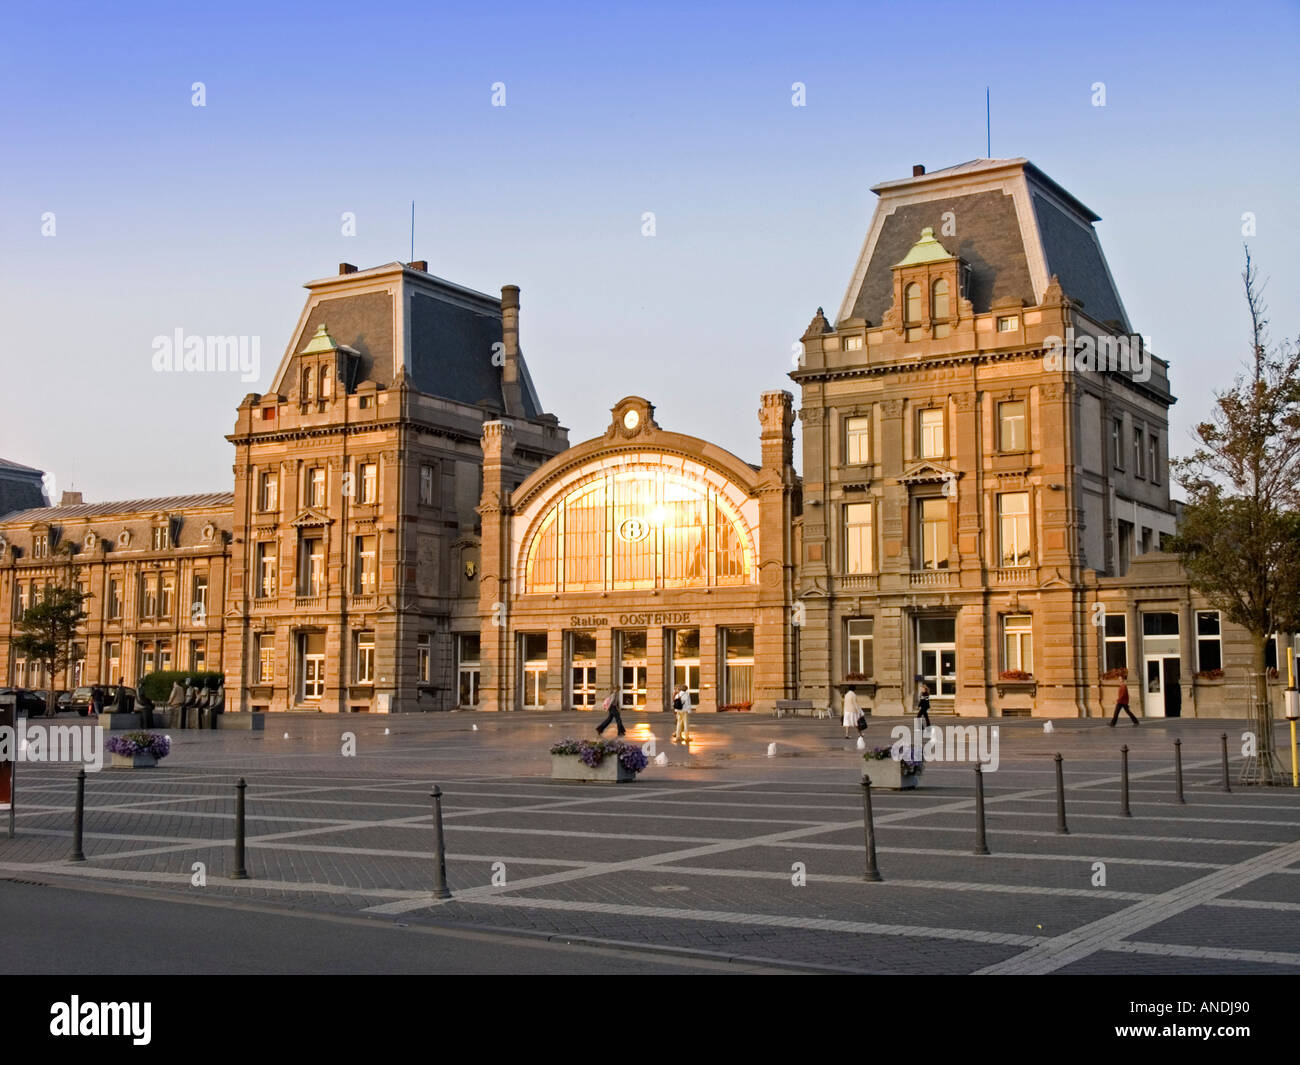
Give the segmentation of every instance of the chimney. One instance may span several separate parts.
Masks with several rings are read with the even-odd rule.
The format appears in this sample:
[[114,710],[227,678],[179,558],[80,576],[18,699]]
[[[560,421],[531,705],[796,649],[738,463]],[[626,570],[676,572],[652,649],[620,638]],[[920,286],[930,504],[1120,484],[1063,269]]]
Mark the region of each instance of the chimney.
[[914,164],[912,170],[912,176],[915,177],[923,176],[925,173],[925,168],[923,164]]
[[341,276],[356,273],[358,269],[355,265],[345,262],[339,264],[338,273]]
[[519,286],[507,285],[502,288],[501,300],[504,359],[502,366],[502,391],[507,413],[513,415],[523,414],[522,391],[519,378],[519,360],[520,356],[519,337]]
[[59,506],[80,505],[84,503],[82,492],[64,490],[61,495]]
[[413,261],[407,264],[409,268],[422,272],[428,273],[428,262],[425,260],[420,260],[416,261]]

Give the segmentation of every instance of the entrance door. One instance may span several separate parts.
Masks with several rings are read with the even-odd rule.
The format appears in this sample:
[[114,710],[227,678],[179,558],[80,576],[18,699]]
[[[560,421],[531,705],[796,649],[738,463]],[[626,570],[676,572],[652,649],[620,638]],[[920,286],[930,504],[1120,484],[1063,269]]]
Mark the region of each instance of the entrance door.
[[621,705],[623,710],[646,711],[647,705],[648,671],[646,630],[621,630],[619,642],[620,647],[619,662],[620,669]]
[[1174,655],[1147,656],[1145,660],[1145,684],[1143,705],[1145,716],[1160,717],[1181,717],[1180,657]]
[[922,682],[929,687],[932,698],[950,699],[955,697],[957,680],[955,634],[955,618],[919,618],[917,624],[918,671],[922,676]]

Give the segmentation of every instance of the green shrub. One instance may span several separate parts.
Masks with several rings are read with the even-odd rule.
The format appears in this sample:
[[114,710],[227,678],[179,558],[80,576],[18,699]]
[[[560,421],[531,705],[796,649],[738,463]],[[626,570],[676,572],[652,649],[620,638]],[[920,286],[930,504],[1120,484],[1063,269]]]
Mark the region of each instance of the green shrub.
[[151,701],[157,703],[165,703],[170,695],[173,683],[183,682],[188,678],[199,688],[216,689],[224,677],[224,673],[215,672],[156,671],[146,675],[142,686],[145,696]]

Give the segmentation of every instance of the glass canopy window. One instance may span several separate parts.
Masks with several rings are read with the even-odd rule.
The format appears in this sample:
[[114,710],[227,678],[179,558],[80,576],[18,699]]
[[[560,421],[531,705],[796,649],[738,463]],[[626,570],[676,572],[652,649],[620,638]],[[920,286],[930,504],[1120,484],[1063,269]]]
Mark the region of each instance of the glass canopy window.
[[734,585],[749,583],[754,569],[753,547],[731,503],[712,486],[668,470],[651,468],[603,473],[568,492],[545,515],[526,550],[525,587],[526,593]]

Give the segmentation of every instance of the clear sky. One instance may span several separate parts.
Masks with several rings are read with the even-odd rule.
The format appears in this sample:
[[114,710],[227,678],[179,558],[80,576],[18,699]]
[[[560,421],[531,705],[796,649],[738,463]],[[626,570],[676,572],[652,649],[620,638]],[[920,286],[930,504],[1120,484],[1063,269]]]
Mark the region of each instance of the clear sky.
[[[0,456],[45,469],[92,501],[230,489],[234,408],[246,392],[266,389],[304,303],[303,281],[333,274],[341,260],[363,267],[410,258],[409,201],[417,201],[415,252],[438,275],[489,293],[510,282],[522,286],[521,339],[543,403],[581,440],[602,432],[614,401],[633,392],[651,399],[663,427],[701,435],[756,461],[758,392],[788,386],[790,348],[818,307],[838,308],[875,203],[869,185],[985,155],[984,85],[992,90],[992,155],[1029,158],[1102,216],[1099,234],[1133,323],[1172,364],[1174,453],[1248,351],[1241,285],[1243,212],[1256,215],[1252,251],[1266,277],[1274,337],[1300,334],[1297,64],[1300,11],[1294,3],[695,3],[622,8],[609,4],[438,3],[7,4],[0,16]],[[261,337],[261,381],[152,371],[153,337],[184,333]],[[793,82],[805,83],[807,107],[791,106]],[[204,82],[207,106],[192,107],[192,83]],[[645,211],[656,213],[656,236],[641,236]],[[491,106],[494,82],[505,83],[506,107]],[[356,214],[356,236],[341,234],[343,212]],[[1093,106],[1094,82],[1105,83],[1106,106]]]

